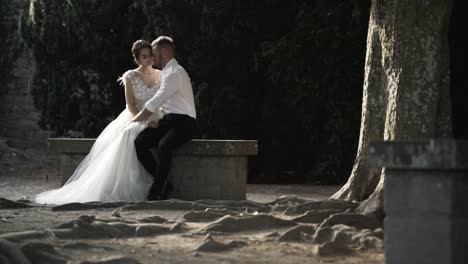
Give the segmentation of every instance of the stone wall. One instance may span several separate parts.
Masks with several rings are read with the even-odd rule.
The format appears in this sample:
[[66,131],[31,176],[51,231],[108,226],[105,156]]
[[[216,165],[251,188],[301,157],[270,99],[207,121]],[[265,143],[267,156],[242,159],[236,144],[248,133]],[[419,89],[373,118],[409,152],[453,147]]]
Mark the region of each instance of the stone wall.
[[6,175],[16,178],[20,176],[33,177],[46,179],[56,175],[57,157],[47,155],[47,139],[50,133],[39,128],[40,113],[34,106],[31,91],[31,83],[36,70],[36,64],[31,51],[27,48],[18,33],[18,20],[21,9],[29,7],[29,0],[1,0],[0,7],[7,13],[1,20],[2,33],[0,37],[3,51],[9,53],[3,55],[2,66],[3,71],[0,75],[0,176],[4,181]]
[[2,0],[2,7],[10,11],[5,19],[2,19],[3,27],[7,29],[6,36],[1,36],[8,38],[15,48],[9,50],[18,53],[11,66],[11,71],[6,80],[0,80],[3,86],[0,90],[0,143],[4,147],[16,148],[24,150],[32,148],[45,150],[48,133],[40,129],[38,125],[40,114],[34,107],[30,90],[30,84],[33,78],[36,67],[34,59],[31,53],[21,39],[18,33],[18,19],[21,8],[29,5],[29,0]]

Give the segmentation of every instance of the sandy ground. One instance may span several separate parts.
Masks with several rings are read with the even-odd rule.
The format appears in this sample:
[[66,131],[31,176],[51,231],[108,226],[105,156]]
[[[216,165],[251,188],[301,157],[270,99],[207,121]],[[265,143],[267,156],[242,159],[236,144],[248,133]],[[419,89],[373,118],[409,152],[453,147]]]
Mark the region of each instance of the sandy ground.
[[[48,190],[58,188],[60,187],[60,179],[54,175],[42,174],[43,175],[31,176],[19,176],[15,175],[9,176],[8,175],[0,176],[0,197],[12,200],[25,199],[31,198],[36,194]],[[270,202],[284,195],[294,194],[304,198],[317,199],[326,199],[333,193],[338,190],[339,186],[315,186],[293,185],[273,185],[251,184],[247,186],[247,199],[250,200],[262,203]]]
[[[57,177],[57,160],[38,157],[35,162],[27,162],[20,166],[15,156],[0,163],[0,263],[194,263],[385,263],[382,250],[383,232],[374,222],[360,219],[356,220],[348,213],[354,205],[347,203],[327,202],[327,198],[337,190],[339,186],[263,185],[248,185],[247,201],[233,203],[221,201],[203,201],[189,202],[174,200],[163,202],[85,204],[59,208],[39,205],[28,202],[37,193],[59,187],[60,181]],[[336,212],[347,225],[334,225],[335,221],[328,221]]]
[[[66,256],[70,263],[82,263],[86,261],[102,261],[107,258],[125,256],[142,263],[305,263],[384,263],[382,252],[377,250],[357,251],[351,254],[336,253],[330,256],[319,256],[314,251],[314,243],[307,241],[300,241],[284,242],[276,240],[275,234],[282,234],[288,231],[291,227],[281,227],[263,228],[259,226],[258,230],[253,230],[231,233],[216,232],[198,233],[199,229],[204,227],[208,223],[186,222],[184,232],[155,235],[144,237],[75,238],[65,239],[52,236],[48,237],[12,239],[16,243],[23,246],[34,243],[43,243],[54,246],[57,251]],[[0,225],[0,237],[25,230],[49,230],[69,221],[84,215],[90,215],[98,218],[115,219],[112,215],[115,209],[107,209],[85,210],[65,212],[54,212],[47,208],[35,208],[31,209],[0,210],[0,218],[4,221]],[[168,219],[171,223],[183,221],[183,215],[188,211],[176,210],[143,210],[120,213],[122,219],[133,220],[155,215]],[[197,250],[206,240],[207,233],[216,241],[225,244],[234,241],[244,243],[239,247],[222,250],[213,249],[207,251]],[[36,263],[48,263],[41,261]]]
[[[256,228],[234,232],[205,232],[199,231],[220,218],[203,221],[192,221],[183,219],[188,212],[203,212],[207,210],[168,210],[159,208],[149,209],[127,210],[114,206],[81,210],[54,211],[53,207],[32,205],[31,207],[14,209],[0,209],[0,237],[6,237],[20,248],[35,248],[44,253],[44,245],[52,246],[54,251],[45,255],[59,257],[67,263],[86,263],[86,261],[95,261],[90,263],[114,263],[105,261],[112,257],[117,263],[318,263],[385,263],[381,249],[359,249],[355,244],[351,244],[352,253],[344,253],[339,250],[330,254],[317,253],[318,243],[314,243],[311,233],[309,239],[304,238],[293,241],[282,241],[278,238],[292,228],[291,226],[266,226],[261,220]],[[34,230],[54,230],[62,224],[90,215],[99,219],[107,219],[104,223],[111,221],[136,221],[155,215],[164,218],[166,222],[160,225],[169,228],[178,222],[183,224],[183,231],[162,233],[149,236],[140,236],[126,235],[120,236],[104,235],[104,237],[75,237],[63,238],[53,235],[37,237],[20,236],[15,238],[15,232]],[[247,199],[264,205],[284,195],[295,195],[308,200],[323,200],[337,190],[338,186],[315,186],[249,185]],[[36,193],[59,186],[59,180],[46,174],[35,176],[3,176],[0,180],[0,197],[15,201],[19,199],[27,199]],[[218,249],[197,250],[209,241],[219,243],[223,245],[240,244],[237,246]],[[281,219],[289,220],[298,215],[286,215],[281,212],[270,211],[265,214]],[[259,216],[255,208],[244,214],[240,210],[231,209],[238,213],[236,217]],[[51,259],[32,257],[37,260],[30,263],[48,263]],[[309,225],[318,228],[319,223]],[[235,225],[242,225],[242,221]]]

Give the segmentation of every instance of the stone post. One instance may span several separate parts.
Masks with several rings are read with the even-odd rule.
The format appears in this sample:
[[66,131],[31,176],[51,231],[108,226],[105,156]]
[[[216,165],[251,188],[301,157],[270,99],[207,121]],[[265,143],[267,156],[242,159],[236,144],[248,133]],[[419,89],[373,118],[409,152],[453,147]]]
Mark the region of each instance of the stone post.
[[447,139],[406,142],[382,142],[370,144],[368,164],[373,167],[385,167],[384,196],[384,230],[385,234],[384,245],[386,264],[415,264],[420,263],[431,264],[467,263],[468,257],[468,142]]

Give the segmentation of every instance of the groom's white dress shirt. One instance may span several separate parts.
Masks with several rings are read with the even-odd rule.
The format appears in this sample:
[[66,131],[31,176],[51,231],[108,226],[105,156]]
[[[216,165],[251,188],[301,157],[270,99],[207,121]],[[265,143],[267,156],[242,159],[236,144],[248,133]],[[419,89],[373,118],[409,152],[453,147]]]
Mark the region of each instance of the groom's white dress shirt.
[[161,86],[153,97],[145,103],[145,108],[154,114],[161,106],[164,114],[184,114],[196,118],[196,113],[193,92],[189,76],[183,67],[179,65],[175,59],[171,59],[164,67],[161,73]]

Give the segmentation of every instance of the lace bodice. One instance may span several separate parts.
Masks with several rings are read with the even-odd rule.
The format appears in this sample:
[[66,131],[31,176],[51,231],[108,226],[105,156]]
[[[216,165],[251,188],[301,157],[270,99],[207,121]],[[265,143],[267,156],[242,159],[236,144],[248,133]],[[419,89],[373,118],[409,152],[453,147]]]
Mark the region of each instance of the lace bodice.
[[125,72],[123,76],[119,79],[123,84],[123,79],[126,78],[129,80],[132,87],[132,91],[135,99],[135,107],[141,111],[144,107],[145,103],[152,97],[160,87],[160,81],[156,83],[151,87],[144,83],[139,72],[135,70],[130,70]]
[[[146,85],[144,81],[142,80],[141,75],[136,69],[130,70],[124,73],[123,76],[118,79],[124,85],[124,79],[128,80],[131,86],[135,102],[135,106],[140,112],[144,107],[146,102],[153,97],[160,86],[160,81],[151,86]],[[162,118],[163,114],[162,110],[160,109],[154,113],[148,119],[152,120],[156,120]]]

